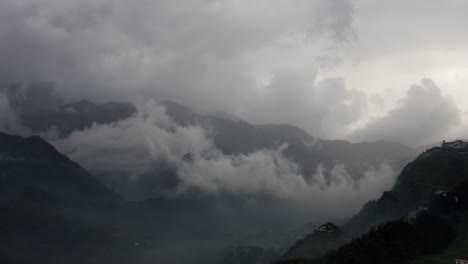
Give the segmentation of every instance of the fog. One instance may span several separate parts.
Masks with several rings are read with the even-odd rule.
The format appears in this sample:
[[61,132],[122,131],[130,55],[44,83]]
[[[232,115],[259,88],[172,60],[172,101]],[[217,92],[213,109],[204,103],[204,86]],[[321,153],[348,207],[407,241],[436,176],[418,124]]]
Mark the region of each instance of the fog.
[[[23,136],[38,134],[129,202],[155,199],[191,205],[200,202],[204,212],[182,214],[202,225],[204,217],[212,217],[217,231],[254,229],[276,224],[281,231],[310,223],[315,225],[323,221],[342,221],[358,211],[366,201],[378,198],[383,192],[392,188],[403,162],[408,158],[405,153],[393,160],[372,157],[374,149],[348,163],[326,155],[354,156],[355,148],[333,150],[322,154],[320,140],[345,140],[353,143],[382,141],[409,152],[445,140],[465,138],[468,132],[468,71],[466,65],[468,50],[466,0],[436,1],[417,0],[409,2],[401,0],[382,3],[369,0],[249,0],[189,0],[185,1],[157,0],[128,1],[124,0],[1,0],[0,8],[0,131]],[[204,116],[235,120],[256,132],[261,124],[289,124],[312,141],[307,143],[299,137],[297,145],[284,142],[250,147],[251,151],[225,151],[216,141],[216,134],[201,122],[183,124],[170,115],[161,101],[173,100]],[[93,121],[63,133],[56,124],[47,124],[47,129],[34,130],[22,119],[41,112],[51,116],[74,110],[65,105],[87,99],[95,103],[120,102],[132,104],[136,110],[132,115],[106,122]],[[162,260],[181,249],[168,244],[165,249],[154,253]],[[187,243],[186,248],[196,249],[200,239],[184,237],[173,241]],[[198,246],[206,250],[218,242],[216,238]],[[181,231],[174,229],[166,230],[168,237]],[[304,163],[312,164],[308,170],[304,169]],[[301,163],[291,157],[304,158]],[[329,144],[348,144],[338,141]]]
[[[413,100],[414,108],[401,110],[407,97],[416,96],[414,86],[425,78],[431,78],[440,91],[434,96],[443,98],[445,111],[437,116],[457,120],[467,106],[462,99],[467,96],[461,68],[442,68],[448,65],[460,65],[458,57],[450,55],[451,61],[428,55],[433,42],[434,55],[450,51],[462,54],[465,40],[456,34],[465,22],[465,17],[457,12],[464,3],[455,0],[443,7],[435,1],[417,1],[408,7],[407,13],[398,12],[398,4],[385,9],[395,20],[376,16],[384,10],[369,1],[285,1],[267,2],[209,1],[195,0],[180,4],[169,1],[145,1],[137,3],[115,0],[84,1],[28,0],[21,1],[7,0],[0,3],[0,54],[5,63],[0,66],[0,84],[5,87],[13,83],[28,85],[46,81],[55,85],[55,93],[69,101],[85,98],[100,102],[113,100],[134,102],[149,97],[159,100],[174,100],[201,112],[231,115],[255,123],[286,123],[302,127],[316,137],[332,139],[372,140],[377,139],[391,140],[414,146],[431,143],[447,138],[461,137],[460,127],[466,127],[466,122],[453,122],[441,123],[442,129],[425,128],[418,131],[427,120],[425,105],[435,105],[431,101]],[[383,127],[403,111],[411,111],[412,121],[401,121],[393,128],[397,133],[386,134]],[[385,59],[406,61],[412,55],[415,61],[405,75],[395,67],[379,62]],[[402,32],[409,45],[391,45],[385,43],[399,43],[398,34],[389,34],[391,26]],[[421,22],[434,20],[440,22],[433,32]],[[388,41],[383,43],[376,32],[379,26]],[[431,133],[415,141],[414,136],[421,133]],[[452,71],[454,75],[448,79],[448,71]],[[399,17],[408,23],[400,23]]]
[[[383,163],[377,168],[369,167],[361,180],[354,179],[344,164],[338,164],[329,171],[331,178],[327,180],[324,174],[325,167],[320,165],[312,176],[313,182],[306,182],[307,175],[302,175],[298,165],[281,154],[288,147],[286,143],[274,149],[262,149],[248,154],[226,155],[215,146],[209,133],[199,126],[182,127],[166,115],[164,107],[151,100],[142,106],[134,117],[113,124],[92,126],[88,129],[74,132],[68,136],[52,142],[58,149],[96,175],[125,175],[130,183],[155,170],[155,166],[162,160],[176,171],[177,185],[158,190],[158,196],[162,193],[167,197],[176,197],[194,189],[201,190],[203,194],[212,196],[233,195],[252,197],[265,195],[302,204],[308,212],[316,217],[324,211],[335,212],[327,217],[344,218],[356,211],[366,201],[377,198],[382,192],[391,188],[397,175],[388,164]],[[163,173],[155,173],[151,176],[158,182],[157,177],[168,177]],[[323,208],[323,203],[327,203],[327,208]]]

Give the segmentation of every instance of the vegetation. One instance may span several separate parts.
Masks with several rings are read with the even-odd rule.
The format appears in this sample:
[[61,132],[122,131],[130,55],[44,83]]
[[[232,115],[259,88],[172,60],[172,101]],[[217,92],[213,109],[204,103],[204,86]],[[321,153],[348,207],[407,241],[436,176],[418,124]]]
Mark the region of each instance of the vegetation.
[[[278,262],[284,264],[333,264],[400,263],[413,264],[432,263],[436,264],[453,263],[453,259],[458,256],[468,255],[468,153],[463,149],[447,149],[435,148],[421,155],[403,170],[393,190],[389,192],[385,192],[379,200],[368,203],[351,221],[351,226],[360,223],[367,225],[379,221],[385,222],[372,228],[366,233],[354,239],[349,243],[325,255],[311,259],[301,258]],[[425,204],[424,210],[415,211],[411,218],[406,217],[412,208],[413,209]],[[403,220],[386,221],[397,217]]]
[[468,240],[466,239],[464,240],[460,240],[456,241],[449,247],[445,249],[437,254],[427,255],[422,256],[406,262],[406,264],[450,264],[454,263],[454,259],[457,257],[464,256],[468,255]]
[[328,223],[323,225],[318,228],[313,232],[307,235],[303,239],[299,239],[284,255],[283,253],[282,259],[287,259],[301,257],[313,258],[324,254],[333,249],[335,249],[345,244],[347,236],[344,233],[342,229],[332,223]]
[[425,214],[417,218],[416,222],[412,223],[401,221],[392,221],[371,229],[369,232],[354,240],[348,244],[322,257],[309,260],[303,259],[292,260],[281,262],[282,264],[317,263],[362,264],[373,263],[400,263],[406,260],[414,258],[440,250],[448,246],[452,239],[454,230],[448,222],[438,217],[429,214]]
[[346,231],[355,234],[366,232],[371,227],[387,221],[394,220],[406,217],[408,214],[422,206],[425,207],[433,195],[438,191],[449,190],[459,185],[468,178],[468,153],[466,149],[450,149],[434,148],[425,152],[412,162],[405,167],[398,178],[394,188],[390,191],[384,192],[380,199],[367,203],[358,214],[351,218],[349,222],[343,227]]

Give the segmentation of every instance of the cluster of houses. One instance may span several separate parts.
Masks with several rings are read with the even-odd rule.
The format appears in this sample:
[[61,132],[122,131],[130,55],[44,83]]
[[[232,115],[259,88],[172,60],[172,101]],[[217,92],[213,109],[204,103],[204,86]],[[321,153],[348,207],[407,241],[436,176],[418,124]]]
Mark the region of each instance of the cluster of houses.
[[468,149],[468,142],[467,142],[460,140],[456,140],[451,142],[447,142],[444,140],[441,146],[442,148],[449,149],[447,148],[456,149]]
[[468,264],[468,256],[464,256],[466,257],[461,257],[455,258],[455,264]]

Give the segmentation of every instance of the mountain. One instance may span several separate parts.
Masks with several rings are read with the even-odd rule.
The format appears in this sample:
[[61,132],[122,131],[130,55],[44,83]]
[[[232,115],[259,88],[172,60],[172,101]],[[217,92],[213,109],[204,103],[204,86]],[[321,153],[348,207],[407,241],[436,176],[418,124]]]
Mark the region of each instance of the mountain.
[[[198,126],[202,127],[219,150],[226,155],[247,155],[255,151],[265,149],[276,149],[280,146],[287,145],[282,151],[285,157],[298,164],[302,174],[309,182],[314,182],[313,178],[319,168],[323,168],[323,174],[327,180],[331,181],[332,176],[330,172],[336,165],[343,165],[355,181],[359,181],[369,169],[378,169],[384,164],[390,165],[393,171],[400,171],[403,167],[414,155],[414,150],[397,143],[380,141],[375,142],[352,143],[342,140],[323,140],[315,138],[304,130],[300,128],[285,124],[270,124],[254,125],[242,120],[202,114],[196,112],[180,104],[170,101],[163,101],[158,104],[165,108],[167,115],[173,119],[179,126]],[[129,199],[143,199],[157,196],[156,191],[161,190],[172,190],[177,184],[176,172],[172,165],[162,160],[156,163],[150,172],[145,173],[136,179],[129,181],[127,175],[98,175],[107,185],[112,186]],[[108,113],[114,118],[106,120],[95,120],[96,123],[117,120],[128,116]],[[92,109],[103,107],[95,104]],[[80,129],[84,126],[78,126],[74,129]],[[73,129],[68,128],[61,131],[68,131]],[[162,175],[163,177],[154,177],[154,175]],[[67,125],[71,126],[75,123],[71,122]],[[86,112],[80,109],[79,113]],[[164,182],[159,181],[164,178]]]
[[348,231],[354,233],[360,233],[379,223],[404,217],[413,211],[427,206],[428,201],[434,194],[446,191],[460,184],[468,178],[468,145],[460,141],[454,141],[456,142],[444,143],[439,147],[434,147],[425,151],[403,169],[397,180],[395,185],[391,191],[384,192],[378,200],[368,202],[356,215],[352,217],[344,227]]
[[[311,180],[318,167],[322,165],[326,177],[330,176],[328,171],[337,165],[344,165],[356,181],[363,177],[368,168],[378,168],[383,162],[387,162],[394,171],[399,171],[414,156],[414,150],[397,143],[389,142],[375,142],[353,143],[341,140],[323,140],[315,138],[302,129],[286,124],[272,124],[254,125],[242,120],[197,113],[182,105],[171,101],[164,101],[159,104],[165,108],[167,114],[181,126],[189,126],[198,125],[206,130],[216,146],[226,155],[248,154],[257,150],[277,148],[286,143],[288,147],[282,150],[286,157],[299,164],[305,178]],[[22,124],[27,128],[36,133],[44,133],[56,130],[59,137],[65,137],[73,131],[85,129],[94,123],[101,124],[109,124],[129,117],[135,114],[137,110],[132,104],[111,102],[103,104],[98,104],[84,100],[67,104],[60,104],[60,100],[55,99],[49,104],[32,107],[33,97],[26,100],[17,99],[19,93],[14,90],[11,97],[13,101],[11,104],[20,115]],[[142,180],[147,185],[147,180],[143,175]],[[163,166],[162,170],[168,170]]]
[[0,132],[0,192],[2,197],[7,198],[18,198],[24,190],[34,186],[52,195],[71,200],[82,201],[105,201],[118,199],[118,195],[100,183],[96,179],[77,164],[58,152],[55,148],[38,136],[24,137],[10,135]]
[[136,113],[136,108],[132,105],[128,103],[119,103],[113,102],[102,104],[96,104],[86,100],[82,100],[77,102],[63,105],[53,108],[48,108],[37,111],[20,111],[21,120],[24,126],[35,132],[41,132],[46,131],[52,127],[55,127],[61,137],[65,136],[75,130],[81,130],[90,126],[94,123],[103,124],[109,124],[129,117]]
[[321,256],[313,258],[296,258],[278,262],[282,264],[308,264],[355,263],[397,263],[420,264],[426,263],[437,264],[452,263],[454,258],[466,255],[466,245],[468,245],[468,179],[446,192],[434,195],[430,200],[427,208],[400,220],[393,220],[374,227],[366,233],[352,239],[350,243]]
[[364,264],[379,263],[404,263],[425,255],[433,254],[439,252],[450,245],[454,240],[454,229],[451,222],[436,215],[431,213],[425,213],[418,216],[414,222],[402,221],[391,221],[372,229],[367,233],[359,237],[354,239],[349,243],[325,255],[313,259],[301,258],[292,259],[280,262],[282,264],[325,264],[338,263],[349,264],[360,263]]
[[280,254],[278,248],[268,248],[256,246],[249,246],[245,247],[239,247],[233,250],[226,255],[223,260],[222,264],[268,264],[272,263],[276,259],[277,259]]
[[173,118],[181,126],[199,125],[209,131],[215,144],[224,154],[247,154],[260,149],[277,147],[282,144],[289,145],[283,152],[286,156],[300,165],[304,175],[308,178],[316,171],[320,164],[329,170],[338,164],[344,164],[354,177],[360,178],[369,167],[379,167],[382,162],[388,162],[395,171],[399,171],[414,155],[414,150],[398,143],[382,141],[373,142],[353,143],[342,140],[323,140],[315,138],[302,129],[286,124],[274,124],[254,125],[244,121],[199,114],[186,107],[171,101],[160,102],[166,109],[167,114]]
[[322,225],[317,228],[311,233],[300,239],[290,248],[283,255],[280,259],[307,258],[312,258],[317,257],[323,255],[329,251],[337,248],[343,245],[349,241],[350,237],[345,234],[341,228],[332,223],[327,223]]
[[0,205],[2,216],[0,220],[0,262],[24,264],[41,263],[55,264],[68,263],[74,264],[93,263],[117,263],[121,264],[134,263],[135,259],[135,250],[132,242],[113,237],[113,224],[102,225],[96,222],[87,222],[70,212],[82,214],[87,212],[78,210],[63,203],[59,206],[52,206],[23,200],[15,201],[9,201],[1,200]]
[[[466,227],[468,222],[468,143],[458,140],[451,142],[443,142],[441,146],[433,147],[425,151],[403,169],[391,191],[384,192],[379,199],[368,203],[344,225],[342,230],[331,224],[322,227],[300,240],[283,255],[283,263],[403,263],[407,262],[416,263],[427,263],[418,260],[430,259],[426,255],[440,252],[445,248],[452,247],[456,248],[468,241],[468,231]],[[340,230],[336,236],[326,237],[328,233],[318,232],[322,230]],[[323,247],[327,247],[328,253],[324,250],[316,252]],[[342,243],[329,243],[334,240]],[[345,232],[355,237],[346,236]],[[345,243],[344,238],[350,243]]]
[[99,182],[91,175],[78,165],[59,152],[52,146],[38,136],[24,137],[5,134],[0,132],[0,209],[2,213],[0,219],[0,262],[24,264],[33,263],[48,263],[52,264],[69,263],[132,263],[134,259],[134,253],[133,244],[129,241],[119,241],[112,237],[115,225],[112,221],[112,214],[106,213],[107,217],[95,212],[93,208],[112,208],[121,203],[120,197]]
[[[426,207],[419,209],[400,219],[392,220],[373,227],[367,232],[359,236],[354,237],[350,242],[326,254],[312,258],[302,256],[278,262],[284,264],[302,264],[361,263],[400,263],[417,264],[428,263],[435,264],[452,263],[454,258],[466,255],[466,246],[468,242],[468,180],[465,174],[465,179],[448,187],[443,191],[441,190],[431,194],[426,203]],[[440,148],[430,150],[426,155],[437,155],[432,159],[442,158],[447,156],[437,156],[444,152],[451,152],[456,149],[444,146]],[[463,147],[456,150],[463,152]],[[420,163],[414,166],[421,166]],[[468,161],[465,157],[464,162]]]

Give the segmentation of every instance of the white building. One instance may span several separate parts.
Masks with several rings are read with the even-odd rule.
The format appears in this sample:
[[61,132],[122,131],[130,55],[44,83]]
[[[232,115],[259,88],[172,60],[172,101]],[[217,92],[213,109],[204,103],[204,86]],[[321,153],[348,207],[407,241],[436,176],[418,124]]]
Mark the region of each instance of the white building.
[[464,257],[459,257],[455,259],[455,264],[468,264],[468,256]]
[[447,148],[456,149],[467,149],[468,147],[468,142],[465,142],[461,140],[457,140],[452,142],[447,142],[444,140],[441,146],[442,148],[449,149]]

